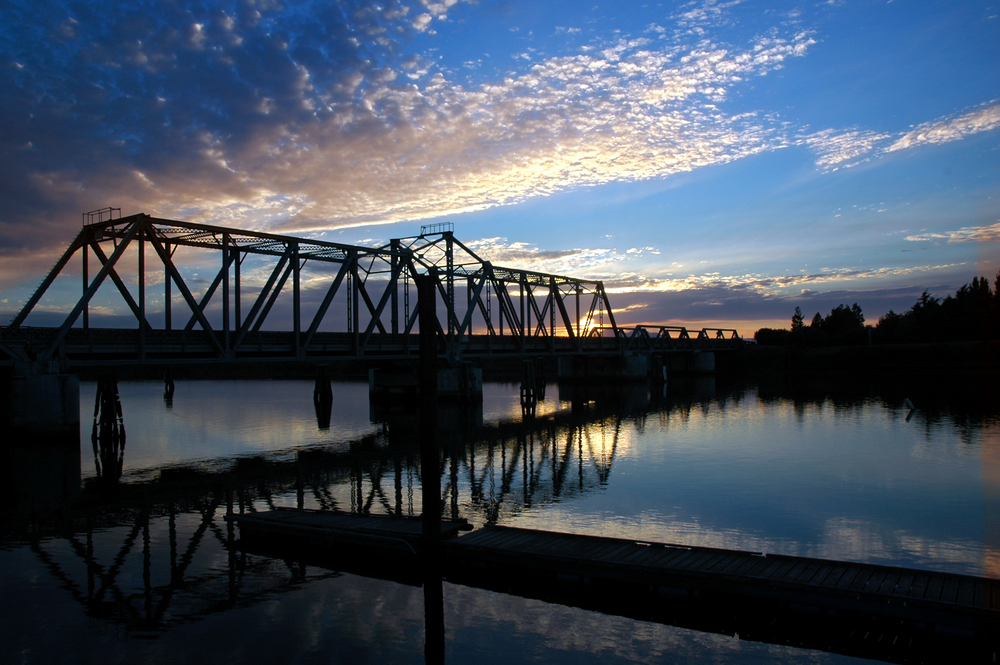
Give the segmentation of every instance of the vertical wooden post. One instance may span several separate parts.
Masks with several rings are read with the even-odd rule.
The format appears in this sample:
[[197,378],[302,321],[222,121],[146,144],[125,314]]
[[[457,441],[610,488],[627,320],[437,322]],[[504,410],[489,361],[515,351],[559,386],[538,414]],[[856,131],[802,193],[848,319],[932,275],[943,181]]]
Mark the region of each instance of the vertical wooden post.
[[[466,312],[474,311],[475,305],[473,296],[475,288],[474,280],[471,276],[466,278],[467,308]],[[469,316],[469,327],[467,333],[471,338],[473,332],[473,322],[474,316]]]
[[241,328],[241,298],[240,269],[241,259],[239,249],[234,246],[232,250],[234,258],[234,326],[234,330],[239,331]]
[[390,280],[391,284],[390,304],[391,312],[391,331],[393,335],[399,335],[398,306],[398,290],[399,258],[398,254],[400,242],[398,239],[391,239],[391,276]]
[[222,329],[224,341],[223,346],[228,356],[230,342],[229,344],[230,322],[230,281],[229,258],[230,258],[229,243],[230,237],[228,233],[223,233],[222,245],[223,291],[222,315],[223,321]]
[[296,358],[298,357],[301,343],[300,336],[301,321],[300,312],[300,264],[298,246],[298,242],[292,243],[293,291],[293,325],[294,351]]
[[444,663],[445,642],[443,610],[443,593],[440,554],[441,528],[441,483],[440,452],[437,436],[437,353],[436,324],[436,293],[438,277],[433,267],[426,275],[414,275],[418,291],[420,353],[419,357],[420,398],[420,431],[422,511],[422,523],[423,535],[422,550],[424,569],[423,584],[425,611],[425,663]]
[[[164,267],[164,304],[165,330],[172,330],[172,309],[171,304],[172,299],[171,288],[171,284],[172,278],[165,262]],[[170,243],[164,239],[164,247],[165,253],[168,258],[171,256]]]
[[579,340],[581,332],[580,319],[580,292],[581,288],[578,282],[575,289],[576,303],[576,329],[578,348],[579,346]]
[[455,328],[455,320],[456,316],[455,309],[454,286],[454,266],[453,237],[451,232],[445,232],[446,250],[446,264],[447,268],[446,281],[446,289],[447,301],[446,306],[448,322],[447,329],[448,341],[449,347],[454,344]]
[[550,299],[549,306],[550,322],[549,330],[551,339],[555,337],[555,331],[556,311],[558,295],[558,289],[554,277],[550,277]]
[[145,360],[146,333],[145,286],[145,262],[144,258],[145,240],[145,226],[139,228],[138,237],[138,292],[139,326],[140,352],[140,360]]
[[[89,284],[89,246],[85,241],[82,246],[82,280],[83,294],[86,294]],[[84,330],[89,330],[89,301],[84,307],[82,314],[82,325]]]
[[358,254],[358,250],[351,250],[351,266],[350,273],[352,277],[350,288],[351,295],[350,308],[350,317],[353,322],[354,346],[356,356],[360,357],[361,352],[360,345],[361,338],[360,329],[361,327],[359,317],[360,285],[360,281]]
[[420,439],[421,451],[422,520],[425,556],[430,560],[437,560],[441,532],[440,455],[437,434],[437,374],[436,293],[438,277],[433,268],[427,275],[414,275],[418,291],[420,353],[419,358]]
[[526,310],[525,293],[525,281],[526,277],[524,271],[519,274],[519,291],[520,313],[520,329],[521,347],[523,352],[525,345],[525,329],[526,321],[525,314]]

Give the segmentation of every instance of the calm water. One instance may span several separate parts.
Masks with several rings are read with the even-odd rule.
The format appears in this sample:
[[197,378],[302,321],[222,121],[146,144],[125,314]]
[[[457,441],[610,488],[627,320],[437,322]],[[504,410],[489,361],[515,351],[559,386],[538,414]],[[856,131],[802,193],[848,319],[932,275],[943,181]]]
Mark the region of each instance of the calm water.
[[[48,454],[48,475],[32,471],[40,457],[19,457],[15,496],[5,507],[0,662],[204,661],[231,657],[251,662],[423,662],[424,608],[422,589],[250,555],[236,566],[228,551],[224,485],[235,483],[245,509],[287,506],[419,515],[419,472],[415,457],[415,412],[370,413],[366,384],[335,384],[331,427],[318,428],[310,381],[179,382],[172,404],[165,404],[160,383],[126,382],[119,385],[127,433],[125,468],[118,499],[99,498],[89,434],[95,384],[81,385],[81,455]],[[645,388],[570,393],[551,384],[532,426],[521,425],[517,385],[487,384],[481,413],[443,412],[445,512],[470,521],[678,543],[883,563],[998,577],[1000,573],[1000,418],[935,389],[799,388],[717,387],[710,382],[650,392]],[[447,662],[846,662],[852,659],[605,615],[446,583],[444,585]],[[77,503],[72,511],[59,503],[64,494]],[[910,396],[919,408],[911,415],[903,397]]]

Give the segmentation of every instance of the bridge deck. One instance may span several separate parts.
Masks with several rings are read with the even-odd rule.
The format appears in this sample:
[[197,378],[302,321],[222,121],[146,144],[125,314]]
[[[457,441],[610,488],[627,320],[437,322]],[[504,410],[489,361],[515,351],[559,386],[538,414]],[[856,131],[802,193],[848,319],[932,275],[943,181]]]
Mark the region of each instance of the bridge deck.
[[[58,356],[78,365],[110,363],[161,363],[203,361],[218,362],[348,359],[380,359],[417,358],[420,338],[417,334],[374,334],[366,339],[354,333],[317,332],[306,346],[296,346],[294,332],[262,331],[250,333],[239,339],[236,333],[173,330],[99,329],[73,329],[67,331],[60,344]],[[615,355],[625,352],[666,354],[699,351],[735,351],[743,347],[742,339],[710,337],[677,339],[668,337],[653,340],[604,337],[533,336],[524,338],[508,335],[468,334],[455,341],[464,357],[505,356]],[[0,327],[0,362],[31,356],[50,346],[59,333],[56,328],[24,327],[13,329]],[[446,343],[441,343],[440,354],[446,354]]]

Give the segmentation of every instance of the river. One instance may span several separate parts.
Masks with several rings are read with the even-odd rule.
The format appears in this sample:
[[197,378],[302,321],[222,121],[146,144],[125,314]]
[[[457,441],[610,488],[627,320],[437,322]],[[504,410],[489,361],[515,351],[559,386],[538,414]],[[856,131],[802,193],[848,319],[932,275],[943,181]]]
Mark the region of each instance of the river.
[[[127,436],[122,477],[114,496],[99,484],[89,434],[96,384],[82,383],[80,455],[20,456],[17,463],[64,469],[16,481],[4,511],[0,661],[14,663],[238,660],[243,662],[348,663],[423,662],[424,606],[421,588],[255,556],[238,557],[227,549],[226,488],[236,486],[235,511],[287,506],[389,514],[420,514],[415,412],[399,406],[373,413],[364,383],[335,383],[331,426],[319,427],[309,381],[179,381],[172,401],[155,382],[122,382],[119,386]],[[632,539],[820,557],[1000,577],[1000,416],[974,392],[931,383],[725,384],[707,380],[650,387],[574,389],[550,384],[531,425],[523,425],[516,384],[486,383],[482,408],[442,412],[444,513],[471,521]],[[848,657],[651,623],[444,583],[445,657],[454,663],[573,662],[850,662]]]

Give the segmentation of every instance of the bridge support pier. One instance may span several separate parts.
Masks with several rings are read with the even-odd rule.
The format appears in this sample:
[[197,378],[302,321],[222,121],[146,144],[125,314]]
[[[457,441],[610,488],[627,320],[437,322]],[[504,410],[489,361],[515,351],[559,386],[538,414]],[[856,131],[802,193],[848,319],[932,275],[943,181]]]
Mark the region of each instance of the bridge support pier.
[[46,513],[67,507],[79,494],[81,480],[79,379],[75,376],[60,373],[59,362],[16,362],[0,385],[0,406],[3,410],[2,422],[7,433],[4,444],[0,446],[0,481],[13,498],[13,510],[19,520],[38,513]]
[[715,353],[710,351],[693,351],[689,352],[667,354],[663,355],[663,363],[667,374],[715,374]]
[[[419,376],[412,366],[405,366],[369,370],[369,396],[374,399],[398,398],[416,400],[419,394]],[[443,399],[466,401],[482,400],[482,370],[473,366],[469,363],[461,363],[455,367],[438,368],[436,384],[438,396]]]
[[7,403],[9,427],[17,439],[23,438],[72,441],[74,445],[79,446],[80,409],[79,393],[79,379],[74,375],[60,373],[59,361],[19,361],[14,363],[10,379]]
[[589,356],[583,355],[575,355],[566,357],[560,357],[558,363],[558,377],[560,381],[587,381],[592,380],[609,381],[646,381],[648,374],[649,360],[648,356],[644,355]]

